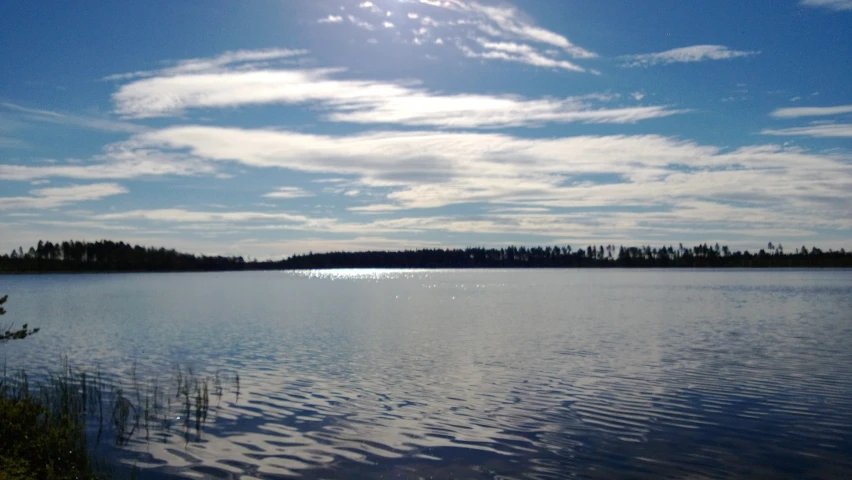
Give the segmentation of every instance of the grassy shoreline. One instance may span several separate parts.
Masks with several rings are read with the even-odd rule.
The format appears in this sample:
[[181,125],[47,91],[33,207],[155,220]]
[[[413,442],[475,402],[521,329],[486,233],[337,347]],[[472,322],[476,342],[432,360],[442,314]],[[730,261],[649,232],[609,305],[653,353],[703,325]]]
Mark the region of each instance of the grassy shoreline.
[[176,368],[171,378],[165,379],[159,377],[139,378],[134,365],[127,376],[105,376],[98,369],[92,373],[72,367],[64,361],[60,370],[39,375],[35,381],[25,370],[9,375],[5,367],[0,382],[0,479],[95,479],[114,478],[117,465],[107,465],[98,453],[104,450],[123,447],[133,442],[143,443],[157,439],[166,441],[174,435],[180,435],[186,443],[200,440],[205,425],[215,413],[225,394],[232,393],[239,397],[239,374],[224,375],[220,372],[207,376],[198,375],[191,369]]

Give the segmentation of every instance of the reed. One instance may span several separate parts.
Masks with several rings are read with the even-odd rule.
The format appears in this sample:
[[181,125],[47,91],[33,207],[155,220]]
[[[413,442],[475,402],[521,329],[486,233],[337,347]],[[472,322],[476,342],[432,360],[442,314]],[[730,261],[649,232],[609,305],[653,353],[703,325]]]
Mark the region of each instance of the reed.
[[[218,407],[229,383],[236,399],[239,394],[239,376],[237,372],[227,375],[218,370],[211,376],[196,374],[193,369],[176,366],[172,375],[140,377],[135,362],[125,375],[104,375],[99,368],[92,371],[74,368],[64,359],[59,370],[33,375],[23,370],[10,374],[4,363],[0,381],[0,478],[104,478],[98,471],[92,453],[98,450],[105,437],[118,447],[149,441],[153,432],[165,441],[170,439],[173,420],[179,420],[178,424],[187,442],[201,440],[205,425]],[[211,391],[218,398],[214,406],[210,401]]]

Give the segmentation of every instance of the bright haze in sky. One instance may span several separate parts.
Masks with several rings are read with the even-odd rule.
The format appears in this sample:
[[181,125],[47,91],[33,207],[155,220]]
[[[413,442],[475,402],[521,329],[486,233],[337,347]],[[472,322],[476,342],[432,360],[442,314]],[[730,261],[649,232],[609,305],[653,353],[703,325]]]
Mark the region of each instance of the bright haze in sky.
[[852,248],[852,0],[659,1],[655,2],[552,0],[506,2],[455,0],[220,1],[54,2],[7,0],[0,9],[0,252],[45,241],[112,239],[201,253],[275,257],[311,251],[463,246],[723,243],[735,248],[759,248],[771,241],[788,247]]

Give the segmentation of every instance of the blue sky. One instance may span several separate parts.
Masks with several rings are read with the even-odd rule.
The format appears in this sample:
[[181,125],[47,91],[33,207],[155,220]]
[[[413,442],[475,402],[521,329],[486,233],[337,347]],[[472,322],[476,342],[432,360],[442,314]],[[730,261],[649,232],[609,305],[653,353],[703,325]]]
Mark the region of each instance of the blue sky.
[[37,2],[10,0],[0,8],[0,251],[31,245],[39,239],[114,239],[197,252],[273,257],[302,252],[349,249],[524,244],[543,245],[725,243],[737,248],[758,248],[770,241],[788,246],[852,248],[852,0],[626,1],[533,0],[516,3],[456,0],[123,2]]

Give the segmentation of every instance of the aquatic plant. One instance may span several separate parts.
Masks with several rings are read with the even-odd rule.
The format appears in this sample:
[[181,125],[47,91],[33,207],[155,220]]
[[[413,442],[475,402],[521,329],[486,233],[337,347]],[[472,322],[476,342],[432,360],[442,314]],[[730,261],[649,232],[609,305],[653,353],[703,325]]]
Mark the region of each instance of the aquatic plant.
[[0,478],[32,479],[101,478],[96,473],[95,465],[89,453],[85,430],[85,423],[81,416],[84,408],[83,393],[64,381],[53,378],[41,385],[37,392],[31,391],[27,374],[22,372],[11,382],[4,367],[3,378],[0,382]]
[[[66,359],[59,370],[38,375],[36,381],[24,370],[10,375],[4,365],[0,382],[0,478],[98,478],[90,449],[98,446],[106,434],[117,447],[150,440],[152,430],[162,429],[162,439],[167,440],[173,419],[179,419],[185,441],[199,441],[211,411],[209,377],[196,375],[192,369],[177,368],[172,382],[163,382],[162,377],[140,378],[134,365],[127,376],[114,375],[106,376],[98,369],[93,373],[71,367]],[[217,395],[224,391],[223,382],[232,377],[217,371],[213,380]],[[173,409],[172,394],[181,400]]]

